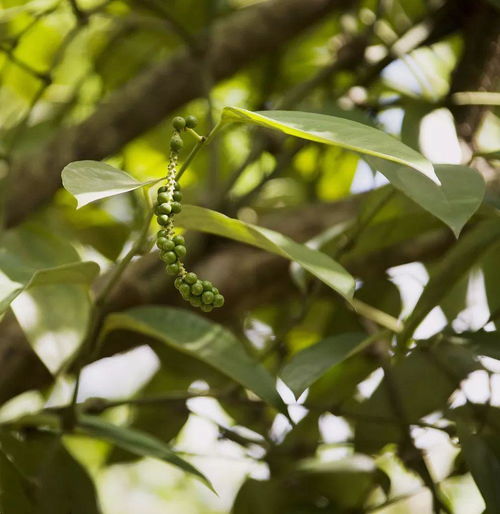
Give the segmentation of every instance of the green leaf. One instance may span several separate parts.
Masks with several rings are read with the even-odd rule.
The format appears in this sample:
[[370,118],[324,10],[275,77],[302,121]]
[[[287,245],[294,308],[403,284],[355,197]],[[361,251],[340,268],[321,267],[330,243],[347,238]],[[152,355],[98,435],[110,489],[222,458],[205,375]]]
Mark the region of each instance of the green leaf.
[[476,355],[485,356],[500,360],[500,333],[496,331],[489,332],[483,331],[479,331],[475,332],[463,332],[454,336],[450,337],[451,341],[462,343],[469,347]]
[[447,400],[467,375],[479,367],[472,353],[462,345],[451,344],[443,341],[433,346],[417,348],[409,355],[390,368],[390,377],[386,375],[371,397],[360,404],[343,408],[343,413],[347,418],[351,414],[356,423],[355,440],[357,451],[372,453],[379,451],[388,442],[399,443],[403,441],[407,424],[415,423],[425,415],[445,408]]
[[411,337],[414,331],[427,315],[446,295],[452,286],[461,279],[484,253],[489,248],[500,239],[500,220],[496,218],[483,221],[469,231],[453,246],[436,267],[434,273],[430,278],[412,313],[405,323],[404,328],[400,336],[402,342]]
[[95,262],[81,262],[78,254],[71,245],[52,234],[41,230],[35,226],[22,226],[17,229],[8,231],[1,240],[0,259],[0,313],[5,311],[13,300],[23,292],[36,287],[54,284],[83,284],[87,285],[98,275],[99,267]]
[[170,448],[164,443],[158,439],[140,431],[124,427],[114,425],[97,416],[83,415],[79,417],[78,426],[83,432],[91,437],[104,440],[134,454],[144,457],[153,457],[173,465],[197,477],[211,489],[215,492],[210,482],[204,475],[188,462],[181,458]]
[[[68,451],[59,436],[34,430],[23,432],[22,438],[3,429],[0,433],[0,441],[3,451],[20,472],[29,480],[31,487],[29,493],[35,508],[27,512],[41,514],[99,514],[100,510],[97,503],[95,487],[92,481],[83,467]],[[17,513],[24,511],[15,509],[4,511]]]
[[369,163],[387,177],[391,183],[419,205],[448,225],[457,238],[465,224],[481,205],[485,191],[485,184],[481,175],[476,171],[466,166],[445,164],[435,165],[434,169],[441,183],[440,186],[422,174],[416,174],[410,168],[379,159],[373,158],[367,158]]
[[440,183],[434,172],[432,164],[422,155],[391,136],[375,128],[347,119],[320,114],[295,111],[268,111],[252,112],[244,109],[233,107],[225,107],[222,116],[222,122],[229,122],[233,121],[251,123],[278,130],[290,135],[317,142],[340,147],[368,155],[405,165],[419,171],[437,183]]
[[327,285],[349,300],[353,295],[355,284],[354,278],[339,264],[325,254],[302,245],[277,232],[240,221],[226,216],[220,213],[196,206],[186,205],[176,219],[177,224],[185,228],[213,234],[249,244],[296,262]]
[[358,348],[366,338],[366,335],[361,333],[348,333],[337,336],[329,337],[315,344],[306,348],[293,356],[286,364],[281,371],[280,375],[282,379],[290,388],[297,397],[312,384],[333,367],[342,362]]
[[30,497],[30,490],[32,486],[28,481],[2,451],[0,451],[0,512],[14,512],[17,514],[32,514],[34,510]]
[[103,162],[86,160],[84,161],[76,161],[69,164],[62,170],[62,179],[63,187],[77,199],[77,209],[97,200],[124,193],[158,182],[160,179],[153,179],[143,182],[138,181],[124,171],[115,168]]
[[158,340],[165,344],[200,360],[208,364],[254,392],[264,400],[282,412],[287,411],[275,388],[275,381],[266,369],[248,355],[241,343],[225,328],[202,317],[185,310],[156,306],[147,306],[131,309],[122,313],[112,314],[107,318],[104,329],[105,333],[119,329],[135,331]]

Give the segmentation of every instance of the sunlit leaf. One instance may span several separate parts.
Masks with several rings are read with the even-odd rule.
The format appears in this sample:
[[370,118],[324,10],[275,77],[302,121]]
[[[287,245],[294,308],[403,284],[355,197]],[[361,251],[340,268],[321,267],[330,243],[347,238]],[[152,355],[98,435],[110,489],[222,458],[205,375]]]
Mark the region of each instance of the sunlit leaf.
[[177,224],[185,228],[206,232],[252,245],[296,262],[323,282],[349,300],[353,295],[355,284],[354,278],[339,264],[325,254],[302,245],[277,232],[228,217],[220,213],[196,206],[185,206],[176,219]]
[[252,112],[244,109],[233,107],[226,107],[223,112],[222,118],[224,122],[236,121],[257,124],[265,127],[279,130],[287,134],[317,142],[338,146],[364,154],[399,163],[419,171],[437,183],[440,183],[434,172],[432,164],[420,154],[391,136],[375,128],[354,121],[322,114],[294,111],[268,111]]
[[62,181],[64,188],[74,196],[77,200],[77,209],[97,200],[124,193],[158,182],[159,179],[153,179],[143,182],[138,181],[124,171],[115,168],[103,162],[89,161],[76,161],[69,164],[62,170]]
[[207,363],[258,395],[264,400],[279,410],[284,411],[284,405],[276,390],[274,380],[267,370],[246,353],[242,344],[225,328],[202,317],[188,311],[158,306],[148,306],[131,309],[122,313],[112,314],[106,319],[105,332],[119,329],[135,331],[153,338],[180,351]]

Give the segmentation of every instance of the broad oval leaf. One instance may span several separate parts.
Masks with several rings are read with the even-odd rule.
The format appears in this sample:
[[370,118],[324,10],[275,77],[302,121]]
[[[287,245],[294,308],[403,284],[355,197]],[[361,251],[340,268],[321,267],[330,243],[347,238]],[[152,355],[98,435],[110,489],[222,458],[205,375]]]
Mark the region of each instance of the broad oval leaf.
[[342,266],[325,254],[298,243],[277,232],[240,221],[211,210],[195,206],[186,205],[176,219],[177,224],[185,228],[209,233],[228,238],[255,246],[264,250],[281,256],[299,264],[327,285],[349,300],[352,298],[355,286],[355,280]]
[[75,197],[77,201],[77,209],[97,200],[131,191],[158,182],[160,179],[153,179],[143,182],[138,181],[125,172],[107,164],[99,161],[84,160],[70,163],[62,170],[62,181],[63,187]]
[[245,109],[233,107],[226,107],[223,112],[222,117],[223,122],[237,121],[251,123],[278,130],[290,135],[313,141],[341,147],[343,148],[408,166],[420,172],[439,184],[439,180],[434,172],[432,163],[419,153],[393,137],[375,128],[348,119],[321,114],[296,111],[265,111],[253,112]]
[[306,348],[293,356],[281,371],[280,375],[282,379],[290,388],[296,397],[300,396],[304,391],[330,369],[343,361],[357,349],[363,346],[362,342],[367,338],[366,334],[360,333],[348,333],[340,335],[329,337]]
[[122,449],[143,457],[153,457],[169,463],[198,478],[213,491],[215,492],[209,480],[196,468],[188,462],[180,457],[168,446],[160,440],[144,432],[129,428],[112,424],[97,416],[81,415],[78,419],[78,427],[85,433],[91,437],[106,441]]
[[178,309],[159,306],[145,306],[131,309],[122,313],[111,314],[107,319],[103,331],[104,335],[113,330],[121,329],[135,331],[156,339],[165,344],[200,360],[208,364],[255,393],[265,401],[282,412],[286,412],[286,408],[276,390],[274,379],[265,368],[247,354],[242,345],[231,333],[223,327],[191,312]]
[[369,163],[387,177],[391,184],[405,194],[419,205],[438,218],[451,228],[457,238],[463,227],[480,206],[485,193],[485,183],[483,177],[476,171],[470,167],[459,165],[442,164],[433,166],[442,185],[438,185],[423,175],[414,173],[412,169],[379,159],[373,158],[367,158]]

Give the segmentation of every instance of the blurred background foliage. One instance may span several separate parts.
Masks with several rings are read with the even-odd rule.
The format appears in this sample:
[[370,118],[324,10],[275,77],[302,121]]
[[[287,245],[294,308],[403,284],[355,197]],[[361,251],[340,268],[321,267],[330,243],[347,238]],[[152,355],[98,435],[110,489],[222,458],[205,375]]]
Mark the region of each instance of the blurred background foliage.
[[[496,332],[500,309],[500,234],[498,229],[500,140],[498,87],[500,82],[500,3],[495,0],[0,0],[0,161],[2,241],[0,252],[0,282],[14,300],[0,323],[0,510],[4,513],[204,514],[423,513],[500,513],[498,478],[500,467],[500,338]],[[356,310],[293,263],[221,238],[188,232],[189,266],[217,285],[226,296],[226,307],[205,317],[233,332],[257,367],[260,362],[275,379],[291,420],[199,356],[122,326],[107,333],[99,352],[81,373],[79,407],[119,426],[139,429],[163,441],[210,478],[219,496],[177,467],[139,455],[86,432],[59,432],[25,415],[55,412],[70,401],[75,381],[75,358],[85,336],[91,309],[90,283],[99,288],[96,270],[83,261],[98,262],[103,277],[130,245],[141,225],[145,209],[141,196],[134,193],[112,197],[75,211],[75,200],[59,186],[62,167],[77,159],[102,159],[141,180],[165,176],[172,116],[193,114],[200,119],[199,134],[208,134],[226,104],[257,110],[282,108],[334,115],[381,128],[438,163],[470,164],[486,179],[486,198],[457,241],[447,226],[393,187],[354,152],[287,137],[264,129],[233,125],[197,156],[182,178],[185,202],[209,207],[241,220],[276,229],[339,260],[357,279]],[[171,323],[204,328],[186,314],[154,250],[134,260],[108,301],[106,314],[152,303],[183,309]],[[408,318],[415,320],[413,340],[404,356],[393,356],[396,338],[378,331]],[[29,284],[35,270],[75,265],[75,269],[56,283]],[[349,352],[365,340],[363,351]],[[490,235],[478,241],[477,229]]]

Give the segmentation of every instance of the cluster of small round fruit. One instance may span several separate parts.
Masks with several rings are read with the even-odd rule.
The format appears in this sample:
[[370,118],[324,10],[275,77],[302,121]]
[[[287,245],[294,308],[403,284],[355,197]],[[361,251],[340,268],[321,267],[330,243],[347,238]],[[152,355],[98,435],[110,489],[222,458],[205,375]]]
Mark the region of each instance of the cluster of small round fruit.
[[209,312],[213,310],[213,308],[222,307],[224,304],[224,297],[220,294],[218,289],[214,287],[210,281],[200,281],[194,272],[190,272],[182,276],[177,277],[174,283],[175,287],[179,290],[181,296],[193,306],[198,307],[205,312]]
[[208,281],[199,281],[196,274],[185,270],[182,260],[187,252],[184,238],[179,235],[174,235],[173,217],[182,210],[182,193],[175,177],[179,151],[182,149],[183,143],[181,136],[181,132],[188,129],[193,129],[197,123],[195,116],[187,116],[186,118],[176,117],[173,121],[174,133],[170,142],[170,157],[166,184],[158,189],[157,196],[157,202],[154,210],[158,223],[163,227],[157,234],[156,244],[160,251],[160,256],[166,265],[166,272],[171,275],[176,276],[175,285],[183,298],[193,306],[198,307],[205,312],[209,312],[218,307],[222,307],[224,303],[224,296]]

